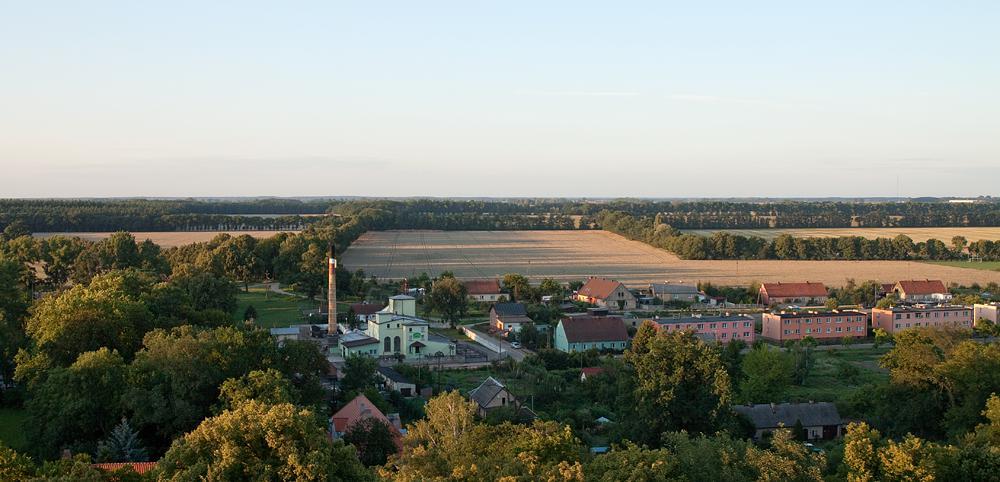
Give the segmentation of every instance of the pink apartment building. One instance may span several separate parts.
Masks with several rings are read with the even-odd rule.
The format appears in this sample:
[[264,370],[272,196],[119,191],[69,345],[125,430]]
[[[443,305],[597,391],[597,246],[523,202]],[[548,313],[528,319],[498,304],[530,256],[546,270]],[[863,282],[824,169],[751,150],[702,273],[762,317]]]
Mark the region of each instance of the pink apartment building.
[[920,305],[896,306],[889,308],[872,308],[872,327],[882,329],[891,334],[910,328],[925,327],[953,327],[967,329],[973,329],[973,311],[970,307],[947,305]]
[[762,319],[762,337],[776,341],[799,340],[808,336],[818,340],[823,339],[841,339],[845,337],[862,338],[867,337],[868,315],[862,312],[852,310],[834,311],[785,311],[770,313],[764,313]]
[[735,340],[741,340],[749,344],[753,343],[755,339],[754,319],[746,315],[726,315],[724,316],[698,316],[679,318],[663,318],[652,320],[660,330],[673,331],[691,331],[703,335],[711,335],[717,342],[726,343]]

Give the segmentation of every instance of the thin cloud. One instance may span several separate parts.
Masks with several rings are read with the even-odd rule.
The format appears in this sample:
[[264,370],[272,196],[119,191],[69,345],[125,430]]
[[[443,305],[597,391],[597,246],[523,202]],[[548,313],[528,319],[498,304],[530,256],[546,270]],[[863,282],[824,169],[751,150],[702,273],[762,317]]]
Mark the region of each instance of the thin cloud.
[[568,96],[591,97],[632,97],[642,95],[638,92],[628,91],[533,91],[518,91],[517,95],[548,96]]

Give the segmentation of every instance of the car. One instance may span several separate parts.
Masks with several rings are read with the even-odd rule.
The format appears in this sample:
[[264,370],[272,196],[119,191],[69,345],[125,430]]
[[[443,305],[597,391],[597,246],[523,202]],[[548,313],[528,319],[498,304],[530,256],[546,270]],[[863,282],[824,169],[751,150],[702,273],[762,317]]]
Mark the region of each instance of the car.
[[520,342],[515,341],[510,343],[511,347],[515,349],[520,349],[521,347],[521,346]]

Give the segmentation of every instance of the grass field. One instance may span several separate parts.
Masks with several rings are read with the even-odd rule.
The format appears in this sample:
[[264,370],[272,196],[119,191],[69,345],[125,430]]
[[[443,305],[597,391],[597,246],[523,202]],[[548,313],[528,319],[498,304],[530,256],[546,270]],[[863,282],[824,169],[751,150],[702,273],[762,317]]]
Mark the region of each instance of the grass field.
[[433,277],[447,270],[464,279],[493,278],[512,272],[524,274],[535,280],[548,276],[561,281],[583,280],[590,276],[614,278],[632,286],[664,281],[705,282],[728,285],[745,285],[755,281],[812,281],[834,286],[844,285],[848,279],[891,282],[903,279],[935,279],[962,284],[1000,282],[999,272],[916,262],[894,261],[792,261],[770,260],[741,261],[729,260],[681,260],[668,252],[603,231],[370,231],[353,243],[343,256],[342,263],[349,270],[363,269],[367,274],[386,279],[397,279],[427,273]]
[[[883,347],[879,348],[839,348],[835,350],[815,350],[815,366],[803,386],[792,386],[787,390],[788,401],[804,402],[808,400],[838,402],[846,400],[865,384],[888,380],[888,372],[878,366],[878,360],[890,349]],[[857,368],[857,372],[849,376],[844,376],[849,371],[842,368],[843,363]]]
[[937,239],[949,244],[952,237],[958,235],[963,236],[970,242],[980,240],[1000,240],[1000,227],[947,227],[935,228],[908,227],[904,228],[798,228],[776,229],[719,229],[697,230],[681,230],[687,233],[709,236],[716,232],[720,231],[747,236],[755,236],[767,239],[772,239],[784,234],[789,234],[796,237],[824,237],[861,236],[872,239],[877,238],[892,238],[900,234],[907,235],[916,242],[925,241],[932,238]]
[[20,409],[0,408],[0,442],[18,451],[23,451],[26,447],[25,435],[23,429],[23,424],[27,417],[26,410]]
[[268,293],[262,288],[252,288],[248,292],[240,291],[237,296],[237,308],[233,315],[235,320],[241,320],[248,305],[253,305],[257,313],[257,324],[264,327],[282,327],[305,322],[300,310],[318,307],[318,302],[309,302],[298,297],[283,295],[274,292]]
[[[149,239],[164,248],[184,245],[199,242],[207,242],[219,234],[226,233],[234,236],[247,235],[257,238],[267,238],[275,235],[282,231],[205,231],[201,232],[133,232],[134,237],[139,241]],[[58,235],[79,238],[90,241],[97,241],[108,237],[114,233],[104,232],[64,232],[62,233],[33,233],[36,238],[46,238]]]
[[927,263],[939,265],[970,269],[974,269],[992,271],[1000,271],[1000,261],[987,261],[981,262],[959,261],[928,261]]

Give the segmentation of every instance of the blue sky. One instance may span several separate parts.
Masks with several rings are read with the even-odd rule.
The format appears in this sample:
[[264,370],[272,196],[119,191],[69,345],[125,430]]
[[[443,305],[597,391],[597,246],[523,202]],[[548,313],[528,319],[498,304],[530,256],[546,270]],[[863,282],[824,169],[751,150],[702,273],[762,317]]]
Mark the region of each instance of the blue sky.
[[1000,2],[694,2],[468,1],[449,2],[110,2],[1,2],[0,11],[0,196],[417,195],[448,196],[895,196],[897,175],[902,196],[1000,195]]

